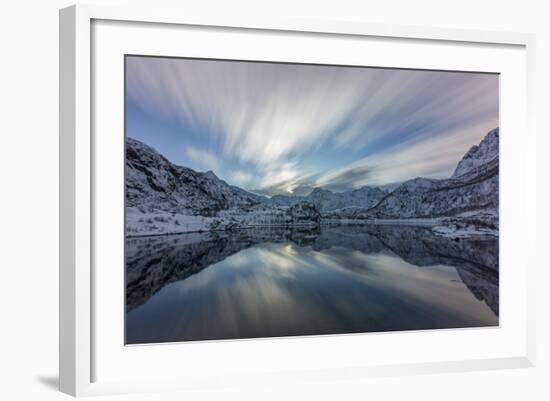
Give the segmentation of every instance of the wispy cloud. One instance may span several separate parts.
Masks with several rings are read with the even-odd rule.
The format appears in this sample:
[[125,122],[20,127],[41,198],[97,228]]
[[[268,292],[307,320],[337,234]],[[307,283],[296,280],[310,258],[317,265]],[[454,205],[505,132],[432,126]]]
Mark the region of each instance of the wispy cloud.
[[[263,165],[281,161],[291,153],[298,153],[312,146],[319,146],[338,125],[344,122],[364,94],[364,87],[358,86],[355,71],[323,67],[314,68],[298,65],[288,65],[224,62],[151,58],[130,58],[128,62],[128,94],[147,109],[170,116],[183,119],[198,132],[207,131],[209,135],[219,136],[226,154],[245,161]],[[375,80],[371,76],[368,81]]]
[[211,170],[218,174],[221,172],[221,168],[219,159],[213,154],[206,150],[196,148],[192,146],[187,146],[185,149],[186,155],[195,163],[194,167],[200,170]]
[[446,135],[437,137],[415,138],[392,147],[385,149],[380,152],[333,171],[321,177],[315,181],[315,185],[337,190],[347,185],[346,189],[359,187],[367,185],[382,185],[401,182],[414,177],[441,178],[449,177],[455,169],[457,163],[471,146],[478,143],[482,133],[486,133],[493,128],[492,123],[481,123],[470,127],[451,130]]
[[240,170],[236,170],[238,171],[232,171],[229,176],[229,180],[233,183],[237,185],[247,185],[254,180],[254,175],[248,172]]
[[[212,170],[220,169],[222,160],[238,163],[228,175],[237,183],[272,193],[277,191],[295,193],[318,184],[338,191],[370,183],[383,184],[412,177],[416,174],[432,176],[447,170],[458,161],[464,149],[478,142],[488,130],[498,125],[498,79],[497,75],[280,64],[137,57],[129,57],[127,63],[127,94],[140,108],[158,116],[184,122],[189,131],[181,134],[192,135],[206,145],[216,143],[216,150],[188,147],[186,152],[189,159]],[[328,172],[320,161],[306,163],[307,157],[323,148],[333,163]]]

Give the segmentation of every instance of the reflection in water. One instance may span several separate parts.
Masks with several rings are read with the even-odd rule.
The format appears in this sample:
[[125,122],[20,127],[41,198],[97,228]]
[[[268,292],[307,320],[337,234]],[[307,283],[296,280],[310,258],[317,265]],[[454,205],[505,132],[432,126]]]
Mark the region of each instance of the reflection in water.
[[498,324],[498,239],[462,239],[458,241],[435,236],[428,229],[406,226],[331,226],[313,230],[268,228],[127,239],[127,261],[126,282],[127,312],[126,341],[130,344],[193,340],[243,338],[421,329],[491,326]]

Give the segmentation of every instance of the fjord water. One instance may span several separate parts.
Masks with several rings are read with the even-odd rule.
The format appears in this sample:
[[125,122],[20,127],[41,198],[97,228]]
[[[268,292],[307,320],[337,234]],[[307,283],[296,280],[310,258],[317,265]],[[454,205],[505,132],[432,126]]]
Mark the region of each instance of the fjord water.
[[494,326],[498,324],[498,240],[493,238],[472,238],[456,240],[433,235],[429,229],[417,227],[380,225],[342,225],[308,229],[261,228],[220,232],[211,232],[126,239],[126,344],[135,344],[203,340],[390,331]]

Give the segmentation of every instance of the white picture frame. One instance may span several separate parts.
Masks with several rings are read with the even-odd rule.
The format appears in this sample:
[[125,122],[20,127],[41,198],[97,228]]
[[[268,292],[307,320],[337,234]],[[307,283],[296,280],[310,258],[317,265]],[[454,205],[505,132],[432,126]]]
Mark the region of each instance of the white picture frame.
[[[146,380],[136,377],[112,374],[102,380],[98,367],[110,363],[118,369],[120,360],[107,360],[102,355],[108,351],[95,326],[104,318],[94,300],[95,291],[106,281],[94,272],[98,258],[96,238],[101,225],[95,194],[99,188],[96,180],[99,157],[107,156],[109,144],[94,141],[94,127],[99,125],[92,100],[94,68],[103,68],[94,58],[105,44],[106,35],[111,35],[112,51],[122,51],[119,45],[134,35],[112,32],[131,29],[123,26],[111,31],[109,27],[98,35],[103,37],[94,42],[94,24],[105,20],[108,24],[125,23],[141,23],[132,27],[134,33],[153,25],[160,27],[158,35],[168,35],[171,29],[190,27],[220,30],[219,35],[228,35],[227,30],[252,34],[256,32],[358,40],[365,38],[378,38],[389,42],[402,40],[444,46],[470,47],[485,51],[485,47],[509,50],[510,64],[517,65],[515,81],[507,81],[524,95],[515,100],[520,107],[517,115],[504,116],[506,125],[521,131],[522,144],[517,144],[517,138],[502,130],[506,145],[501,145],[510,165],[514,162],[517,170],[502,168],[501,187],[509,183],[508,190],[502,192],[502,210],[510,213],[507,227],[528,228],[536,213],[529,203],[535,193],[534,134],[532,126],[534,105],[534,35],[522,33],[492,32],[407,26],[381,25],[342,21],[297,20],[290,18],[247,18],[194,14],[181,10],[165,10],[157,8],[114,8],[106,6],[79,5],[60,10],[60,328],[60,391],[77,396],[86,395],[196,388],[243,383],[290,382],[298,380],[325,380],[329,378],[359,378],[371,376],[408,374],[535,366],[534,312],[534,260],[528,254],[521,259],[521,275],[513,278],[518,288],[500,294],[510,301],[515,294],[521,301],[514,316],[522,322],[505,322],[504,326],[486,331],[467,330],[448,332],[435,331],[401,336],[402,340],[431,344],[463,337],[475,342],[479,338],[497,343],[499,347],[486,353],[476,351],[464,358],[443,356],[438,360],[418,360],[411,353],[406,362],[381,357],[376,361],[362,363],[360,354],[354,359],[338,359],[330,349],[335,350],[345,342],[357,347],[376,337],[340,336],[310,338],[299,343],[296,339],[254,340],[198,344],[201,349],[186,348],[191,362],[207,345],[228,358],[255,353],[292,353],[305,348],[312,356],[322,347],[329,349],[325,362],[299,365],[294,369],[286,369],[283,362],[274,361],[275,369],[237,369],[231,374],[221,368],[210,376],[199,369],[184,380],[174,376]],[[168,346],[147,347],[147,364],[168,358],[173,349]],[[531,245],[524,240],[515,250],[507,249],[504,257],[517,257]],[[134,363],[146,356],[136,351],[126,357]],[[118,297],[107,290],[109,301],[122,303],[122,292]],[[498,330],[504,333],[509,329],[511,334],[495,341]],[[376,334],[378,340],[390,335],[395,342],[395,334]],[[421,67],[423,60],[416,60],[410,65]],[[467,63],[455,69],[472,70]],[[149,47],[154,45],[155,35],[150,35]],[[514,238],[509,237],[502,244],[510,244]],[[104,362],[95,363],[99,353]],[[493,72],[501,72],[496,64]],[[502,110],[512,110],[506,104]]]

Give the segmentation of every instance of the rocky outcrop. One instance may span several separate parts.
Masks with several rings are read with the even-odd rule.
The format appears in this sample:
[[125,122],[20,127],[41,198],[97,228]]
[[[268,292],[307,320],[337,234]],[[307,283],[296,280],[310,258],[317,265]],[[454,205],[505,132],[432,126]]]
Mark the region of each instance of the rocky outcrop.
[[313,204],[306,202],[302,202],[297,204],[296,204],[287,209],[287,214],[290,218],[289,223],[293,225],[320,225],[321,215],[317,208]]

